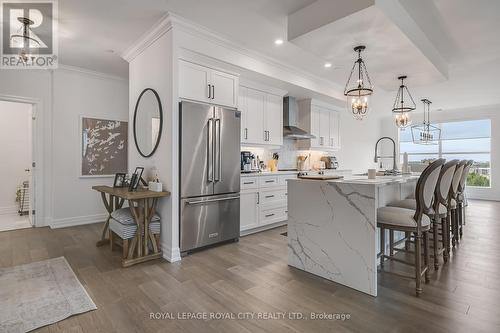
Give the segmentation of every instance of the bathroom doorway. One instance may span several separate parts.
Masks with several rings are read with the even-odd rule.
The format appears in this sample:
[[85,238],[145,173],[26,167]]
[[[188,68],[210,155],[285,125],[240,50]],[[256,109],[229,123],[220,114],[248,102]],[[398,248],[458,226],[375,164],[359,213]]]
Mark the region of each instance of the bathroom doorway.
[[33,151],[33,122],[34,118],[33,109],[34,104],[0,100],[0,157],[1,161],[0,166],[0,181],[2,184],[0,187],[0,231],[12,230],[26,228],[34,226],[34,218],[33,214],[34,210],[34,183],[33,170],[34,166]]

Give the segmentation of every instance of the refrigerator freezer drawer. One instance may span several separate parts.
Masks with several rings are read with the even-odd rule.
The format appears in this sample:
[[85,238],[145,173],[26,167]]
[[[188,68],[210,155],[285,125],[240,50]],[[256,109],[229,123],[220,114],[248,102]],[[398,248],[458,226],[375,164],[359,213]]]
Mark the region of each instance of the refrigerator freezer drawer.
[[239,194],[223,195],[185,199],[181,200],[180,242],[181,252],[186,252],[198,248],[232,239],[239,239],[240,225],[240,203]]

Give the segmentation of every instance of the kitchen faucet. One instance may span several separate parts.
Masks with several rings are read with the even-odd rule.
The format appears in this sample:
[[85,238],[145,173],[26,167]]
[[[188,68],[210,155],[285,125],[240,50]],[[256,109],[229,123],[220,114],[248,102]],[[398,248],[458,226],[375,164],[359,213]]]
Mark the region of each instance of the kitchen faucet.
[[376,143],[375,147],[374,162],[376,163],[378,162],[378,158],[381,158],[382,156],[377,155],[377,150],[379,142],[385,139],[390,140],[393,144],[393,157],[392,155],[393,161],[393,172],[397,172],[396,157],[396,144],[394,140],[392,138],[388,137],[381,137]]

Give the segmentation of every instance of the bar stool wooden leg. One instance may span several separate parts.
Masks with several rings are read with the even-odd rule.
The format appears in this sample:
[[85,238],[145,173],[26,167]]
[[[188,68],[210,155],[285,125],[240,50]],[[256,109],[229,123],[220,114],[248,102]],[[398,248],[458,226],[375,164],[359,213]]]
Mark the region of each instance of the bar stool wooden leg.
[[380,260],[380,267],[383,268],[384,259],[385,253],[385,230],[384,228],[380,228],[380,249],[381,253]]
[[113,251],[114,240],[113,237],[113,231],[111,230],[109,230],[109,235],[110,249],[112,253]]
[[[439,241],[438,237],[439,237],[438,225],[438,221],[439,217],[435,216],[435,220],[432,221],[433,235],[433,244],[434,266],[435,270],[439,270],[439,257],[438,259],[439,253]],[[425,250],[426,246],[424,249]]]
[[449,229],[447,225],[447,217],[441,219],[442,238],[443,254],[443,258],[444,264],[448,262],[449,255],[448,248]]
[[422,272],[421,261],[422,257],[421,244],[421,238],[423,237],[416,232],[414,233],[414,237],[415,243],[414,241],[415,249],[415,267],[416,289],[416,296],[420,296],[422,292],[421,281],[422,275],[421,270]]
[[410,250],[410,241],[411,233],[409,232],[405,232],[405,250],[408,251]]
[[[430,260],[429,255],[429,232],[425,232],[424,234],[423,241],[424,251],[424,255],[425,283],[429,283],[430,279],[429,274],[429,269],[430,265],[429,264]],[[437,234],[433,237],[437,238]],[[437,259],[437,254],[436,257]]]
[[390,255],[393,256],[394,254],[394,230],[390,229],[392,230],[389,230],[389,239],[390,251]]

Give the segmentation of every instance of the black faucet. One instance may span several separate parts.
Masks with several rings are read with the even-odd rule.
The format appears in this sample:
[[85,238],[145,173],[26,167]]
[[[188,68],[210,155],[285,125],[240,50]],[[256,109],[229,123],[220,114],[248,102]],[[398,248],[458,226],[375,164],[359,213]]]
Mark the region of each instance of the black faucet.
[[396,144],[394,140],[392,138],[388,137],[382,137],[376,142],[375,149],[374,158],[374,162],[377,163],[379,158],[382,157],[377,155],[377,150],[379,142],[384,139],[390,140],[393,144],[393,157],[392,155],[393,161],[393,170],[391,171],[397,171],[396,158]]

